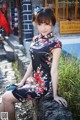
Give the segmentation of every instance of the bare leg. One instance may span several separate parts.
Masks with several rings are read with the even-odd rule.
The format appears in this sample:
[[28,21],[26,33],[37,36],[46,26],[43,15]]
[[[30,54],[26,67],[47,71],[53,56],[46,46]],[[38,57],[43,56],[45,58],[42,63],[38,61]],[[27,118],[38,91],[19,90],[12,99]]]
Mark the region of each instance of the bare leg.
[[0,105],[0,112],[4,112],[4,106],[3,101]]
[[2,106],[1,104],[2,107],[0,109],[1,112],[8,112],[9,120],[15,120],[15,111],[14,106],[15,102],[19,101],[13,96],[13,95],[11,91],[7,91],[7,92],[3,94],[2,99]]
[[[2,102],[0,105],[0,113],[2,112],[4,112],[4,104]],[[1,114],[0,114],[0,118],[1,118]],[[2,119],[0,119],[0,120],[1,120]]]

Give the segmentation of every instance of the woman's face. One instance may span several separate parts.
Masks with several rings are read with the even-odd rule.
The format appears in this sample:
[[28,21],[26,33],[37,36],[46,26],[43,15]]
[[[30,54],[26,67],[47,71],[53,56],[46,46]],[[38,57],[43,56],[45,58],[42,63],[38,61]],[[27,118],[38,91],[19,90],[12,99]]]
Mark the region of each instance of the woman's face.
[[37,27],[40,34],[45,35],[46,35],[52,31],[52,23],[46,24],[48,23],[39,23],[41,24],[37,24]]

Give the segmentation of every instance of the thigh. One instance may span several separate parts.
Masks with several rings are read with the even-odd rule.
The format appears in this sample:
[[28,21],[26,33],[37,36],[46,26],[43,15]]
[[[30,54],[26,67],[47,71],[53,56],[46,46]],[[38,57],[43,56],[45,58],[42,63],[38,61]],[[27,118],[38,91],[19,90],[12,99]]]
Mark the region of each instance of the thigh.
[[17,102],[19,100],[16,99],[12,93],[12,91],[7,91],[3,94],[2,98],[6,99],[6,101],[11,102]]

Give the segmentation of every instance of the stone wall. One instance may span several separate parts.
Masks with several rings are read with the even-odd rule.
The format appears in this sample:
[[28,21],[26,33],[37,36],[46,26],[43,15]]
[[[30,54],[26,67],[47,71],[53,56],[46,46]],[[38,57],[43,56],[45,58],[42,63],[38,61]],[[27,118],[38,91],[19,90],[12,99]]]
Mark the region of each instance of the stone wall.
[[30,58],[29,60],[26,56],[22,51],[23,50],[17,49],[14,51],[15,57],[15,61],[19,62],[18,63],[18,68],[20,72],[22,77],[23,77],[27,69],[28,64],[29,66]]

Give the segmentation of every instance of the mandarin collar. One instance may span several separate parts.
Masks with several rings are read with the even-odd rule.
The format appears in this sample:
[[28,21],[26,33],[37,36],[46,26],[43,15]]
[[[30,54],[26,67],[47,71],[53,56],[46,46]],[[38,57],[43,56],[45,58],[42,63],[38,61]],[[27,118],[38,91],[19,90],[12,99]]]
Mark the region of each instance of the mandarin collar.
[[54,37],[54,36],[53,32],[51,32],[46,35],[44,35],[40,34],[41,38],[45,39],[49,39]]

